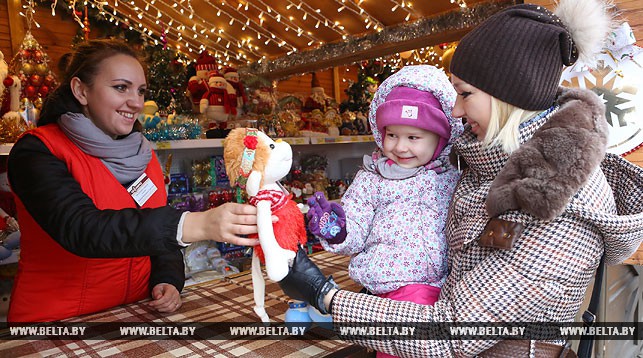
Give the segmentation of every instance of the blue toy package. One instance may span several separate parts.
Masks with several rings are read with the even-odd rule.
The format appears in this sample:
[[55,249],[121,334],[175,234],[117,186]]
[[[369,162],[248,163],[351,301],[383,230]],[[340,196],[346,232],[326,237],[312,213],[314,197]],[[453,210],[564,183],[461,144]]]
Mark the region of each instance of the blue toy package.
[[245,246],[241,246],[227,243],[218,242],[217,245],[222,257],[228,260],[245,256]]
[[190,190],[189,180],[187,174],[183,173],[178,173],[176,174],[170,174],[169,193],[167,193],[171,195],[180,194],[187,194]]
[[223,187],[228,187],[230,183],[226,172],[224,159],[222,155],[211,156],[211,166],[213,182],[216,186]]

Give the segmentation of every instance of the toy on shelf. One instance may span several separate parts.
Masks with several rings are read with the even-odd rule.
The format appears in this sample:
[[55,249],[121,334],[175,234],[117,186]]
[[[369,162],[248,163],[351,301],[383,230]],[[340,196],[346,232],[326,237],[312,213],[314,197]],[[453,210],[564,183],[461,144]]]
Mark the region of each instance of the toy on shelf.
[[[228,83],[222,75],[218,71],[214,70],[208,73],[208,90],[203,96],[200,102],[200,112],[205,115],[208,122],[208,130],[214,130],[218,129],[223,130],[227,129],[227,122],[232,113],[233,106],[230,102],[229,94],[227,90]],[[224,137],[220,133],[217,137],[206,132],[206,136],[211,138],[218,137]]]
[[[249,202],[257,207],[257,220],[259,245],[254,247],[251,269],[255,304],[254,310],[264,323],[270,321],[265,309],[265,283],[261,270],[260,262],[264,262],[268,278],[277,282],[283,279],[289,272],[289,263],[295,256],[300,245],[304,245],[307,240],[304,219],[299,207],[277,182],[288,174],[292,165],[292,149],[288,143],[280,140],[274,141],[265,134],[254,128],[238,128],[231,131],[224,142],[224,159],[231,186],[236,187],[240,198],[243,191],[248,196]],[[279,217],[279,221],[272,223],[272,215]]]
[[367,76],[365,82],[366,80],[366,83],[365,102],[370,104],[377,90],[378,86],[378,81],[372,77],[368,76]]
[[226,67],[224,70],[224,77],[231,87],[233,91],[229,91],[230,101],[232,105],[235,109],[233,112],[233,116],[240,117],[243,113],[245,108],[248,101],[248,98],[243,84],[240,79],[237,69],[233,67]]
[[217,67],[215,58],[210,55],[206,50],[199,55],[196,61],[195,69],[196,71],[196,75],[189,78],[188,82],[186,95],[189,97],[192,104],[193,113],[200,113],[200,102],[204,95],[208,89],[208,72],[216,69]]
[[310,112],[316,109],[320,110],[323,114],[328,108],[336,108],[337,106],[334,100],[329,96],[325,94],[325,90],[321,85],[319,81],[315,72],[313,72],[311,82],[311,94],[306,100],[302,109],[303,112]]

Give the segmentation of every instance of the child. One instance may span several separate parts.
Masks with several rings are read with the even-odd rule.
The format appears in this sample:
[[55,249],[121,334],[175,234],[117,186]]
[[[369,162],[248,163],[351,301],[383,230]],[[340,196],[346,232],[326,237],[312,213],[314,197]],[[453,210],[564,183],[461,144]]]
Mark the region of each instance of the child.
[[447,274],[445,223],[450,200],[460,174],[448,161],[452,141],[464,130],[460,120],[452,117],[451,112],[456,94],[446,75],[434,66],[418,66],[407,66],[385,80],[376,92],[370,107],[369,120],[378,149],[370,156],[364,156],[364,167],[358,173],[342,199],[343,206],[327,202],[323,194],[317,193],[309,201],[309,229],[320,239],[324,248],[331,252],[352,256],[349,267],[350,277],[378,296],[430,305],[436,301]]

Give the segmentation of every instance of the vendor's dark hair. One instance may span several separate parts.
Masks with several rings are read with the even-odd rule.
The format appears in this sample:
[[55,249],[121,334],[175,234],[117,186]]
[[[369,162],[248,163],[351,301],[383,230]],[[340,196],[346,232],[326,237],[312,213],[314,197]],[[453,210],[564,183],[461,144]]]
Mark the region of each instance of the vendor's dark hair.
[[130,56],[137,59],[143,65],[135,50],[122,41],[109,39],[100,39],[96,40],[91,40],[80,44],[72,54],[66,67],[62,75],[62,79],[59,86],[52,92],[45,99],[37,126],[42,126],[51,123],[55,123],[61,115],[68,112],[77,113],[82,113],[82,106],[74,96],[72,92],[70,83],[73,77],[77,77],[84,83],[91,86],[100,69],[102,61],[113,56],[120,54]]

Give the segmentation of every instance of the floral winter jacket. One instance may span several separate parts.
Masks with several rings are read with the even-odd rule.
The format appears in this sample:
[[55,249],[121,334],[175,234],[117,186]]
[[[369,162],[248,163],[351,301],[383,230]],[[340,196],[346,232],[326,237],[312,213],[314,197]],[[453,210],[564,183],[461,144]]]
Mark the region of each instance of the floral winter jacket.
[[[333,298],[333,322],[572,322],[583,300],[586,289],[604,253],[607,265],[620,263],[634,252],[643,239],[643,170],[613,155],[604,156],[607,133],[604,109],[599,98],[588,90],[566,89],[560,92],[556,107],[547,115],[527,121],[520,129],[521,147],[509,156],[498,148],[483,148],[468,127],[454,146],[470,167],[464,172],[451,204],[447,226],[449,253],[449,274],[438,301],[432,307],[388,300],[363,294],[341,291]],[[474,356],[493,346],[498,340],[376,340],[360,337],[342,336],[346,340],[402,357],[421,357]],[[521,235],[515,239],[513,249],[503,250],[478,246],[478,239],[491,216],[522,223],[525,227]]]
[[449,202],[459,178],[459,172],[451,167],[446,171],[438,174],[433,170],[424,168],[415,176],[401,180],[387,179],[377,173],[367,170],[360,170],[342,199],[343,206],[347,219],[346,223],[347,235],[343,244],[331,245],[322,240],[323,247],[331,252],[352,256],[349,266],[349,274],[352,279],[376,294],[388,293],[408,284],[427,284],[440,288],[445,281],[447,270],[447,249],[445,231],[445,226]]
[[383,143],[383,135],[377,128],[375,113],[391,91],[400,85],[432,93],[439,102],[451,128],[450,139],[437,158],[412,174],[388,173],[396,164],[378,169],[375,163],[387,159],[377,154],[365,157],[364,166],[342,198],[342,202],[346,217],[346,239],[342,244],[330,245],[322,240],[323,247],[331,252],[352,256],[349,266],[349,276],[375,294],[387,293],[409,284],[426,284],[440,288],[444,282],[446,275],[447,253],[445,227],[449,203],[460,175],[459,171],[450,164],[448,158],[454,141],[463,131],[461,120],[450,115],[457,95],[454,89],[443,72],[433,66],[422,65],[418,66],[406,66],[383,82],[372,101],[369,113],[369,120],[375,142],[381,150]]

